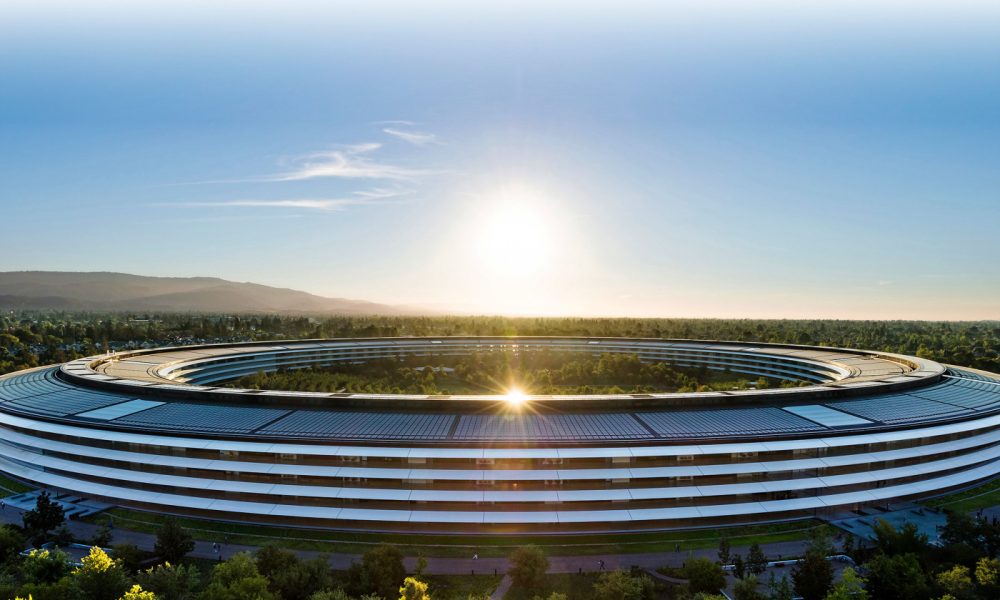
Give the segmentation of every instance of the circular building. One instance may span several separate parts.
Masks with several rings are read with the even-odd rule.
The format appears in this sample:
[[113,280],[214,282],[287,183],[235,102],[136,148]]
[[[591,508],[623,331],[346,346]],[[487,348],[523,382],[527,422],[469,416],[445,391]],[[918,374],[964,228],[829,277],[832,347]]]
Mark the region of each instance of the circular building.
[[[943,494],[996,476],[1000,454],[1000,376],[908,356],[818,347],[661,339],[444,337],[440,338],[344,339],[178,347],[92,357],[0,377],[0,471],[40,486],[138,509],[223,520],[351,530],[493,533],[504,532],[595,532],[655,530],[794,519]],[[806,383],[803,387],[723,392],[510,397],[502,395],[389,395],[242,390],[217,385],[248,374],[396,357],[545,352],[629,353],[642,359]]]

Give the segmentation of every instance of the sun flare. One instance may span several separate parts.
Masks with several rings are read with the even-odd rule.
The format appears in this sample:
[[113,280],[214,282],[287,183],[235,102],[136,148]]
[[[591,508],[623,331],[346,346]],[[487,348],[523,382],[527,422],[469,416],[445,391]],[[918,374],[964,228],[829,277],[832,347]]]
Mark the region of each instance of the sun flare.
[[527,396],[521,389],[514,387],[508,390],[504,396],[506,403],[515,407],[520,406],[527,401]]

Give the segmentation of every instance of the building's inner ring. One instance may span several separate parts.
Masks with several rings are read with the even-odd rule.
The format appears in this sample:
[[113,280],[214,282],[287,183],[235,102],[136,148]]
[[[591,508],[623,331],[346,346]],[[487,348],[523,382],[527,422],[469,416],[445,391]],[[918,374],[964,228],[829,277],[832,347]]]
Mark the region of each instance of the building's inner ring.
[[[678,367],[700,367],[755,378],[759,377],[812,384],[797,395],[790,390],[769,390],[764,396],[752,390],[723,392],[560,395],[533,395],[529,392],[526,399],[539,411],[574,403],[577,408],[618,410],[632,406],[707,406],[726,398],[748,404],[756,397],[772,402],[810,392],[829,397],[855,394],[855,386],[877,382],[886,389],[899,389],[929,381],[944,370],[930,361],[895,355],[831,349],[761,344],[753,345],[683,340],[654,340],[610,338],[520,338],[413,338],[328,340],[264,343],[149,351],[71,362],[62,370],[65,375],[104,385],[116,379],[167,384],[164,393],[183,392],[178,384],[205,392],[240,393],[224,384],[255,373],[362,363],[377,359],[415,357],[469,356],[473,354],[503,352],[513,354],[540,352],[578,353],[593,356],[608,354],[631,354],[646,362],[662,362]],[[266,391],[255,393],[255,404],[294,405],[297,400],[314,405],[325,396],[341,408],[383,405],[402,409],[483,410],[504,394],[455,394],[444,396],[404,394],[331,394],[298,392]]]

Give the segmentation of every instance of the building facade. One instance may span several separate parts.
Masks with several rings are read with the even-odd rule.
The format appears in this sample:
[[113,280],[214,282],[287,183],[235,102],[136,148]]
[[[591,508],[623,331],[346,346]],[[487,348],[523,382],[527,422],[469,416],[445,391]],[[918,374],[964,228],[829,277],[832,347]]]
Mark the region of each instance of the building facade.
[[[933,496],[996,477],[1000,455],[1000,376],[907,356],[833,348],[680,340],[588,338],[455,338],[451,337],[296,341],[166,348],[92,357],[0,377],[0,471],[33,484],[143,510],[234,521],[354,530],[492,533],[521,531],[590,532],[655,530],[796,519]],[[541,352],[632,353],[641,359],[802,382],[804,387],[704,393],[529,396],[514,404],[504,395],[423,396],[242,390],[217,385],[247,374],[392,357]]]

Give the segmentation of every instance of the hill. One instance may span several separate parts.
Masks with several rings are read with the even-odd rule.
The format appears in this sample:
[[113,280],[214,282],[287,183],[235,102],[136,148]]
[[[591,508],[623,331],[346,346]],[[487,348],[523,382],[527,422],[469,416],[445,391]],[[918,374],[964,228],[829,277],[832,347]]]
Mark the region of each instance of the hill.
[[253,283],[229,281],[211,277],[174,278],[170,277],[151,277],[109,272],[68,272],[23,271],[19,272],[0,272],[0,307],[20,309],[105,310],[183,312],[251,312],[284,313],[375,314],[404,314],[416,312],[410,309],[358,300],[323,297],[292,289],[272,287]]

